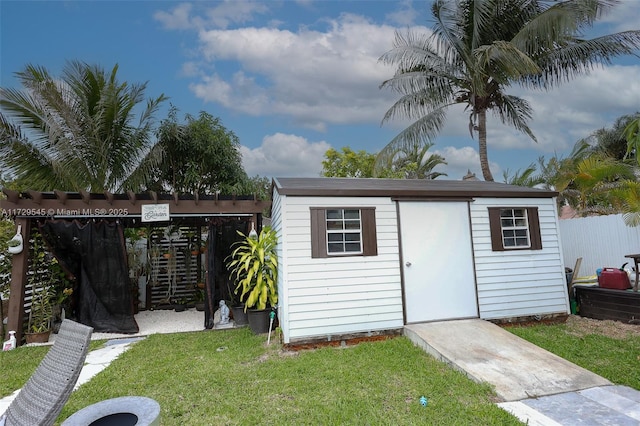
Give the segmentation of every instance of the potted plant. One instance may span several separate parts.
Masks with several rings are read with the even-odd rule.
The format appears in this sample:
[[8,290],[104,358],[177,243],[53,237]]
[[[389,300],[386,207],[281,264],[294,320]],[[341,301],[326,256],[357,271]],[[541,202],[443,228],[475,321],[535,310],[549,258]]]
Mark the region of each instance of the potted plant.
[[33,234],[32,256],[28,280],[28,283],[31,290],[31,304],[28,319],[27,329],[25,335],[27,343],[40,342],[47,342],[52,329],[53,313],[53,307],[56,297],[55,282],[56,278],[52,264],[57,262],[49,257],[45,251],[41,235],[37,232]]
[[258,236],[246,235],[239,231],[237,232],[243,239],[233,244],[233,251],[227,259],[231,278],[236,284],[235,294],[240,293],[239,299],[245,301],[244,311],[247,312],[249,325],[254,333],[264,333],[269,331],[269,313],[271,309],[276,307],[278,299],[277,282],[277,273],[278,263],[276,254],[277,236],[275,231],[269,227],[264,227]]
[[247,314],[245,311],[245,305],[243,301],[239,298],[236,290],[231,288],[232,284],[230,276],[226,282],[229,298],[228,303],[231,313],[231,317],[234,321],[236,326],[243,326],[248,324]]
[[55,297],[54,291],[52,287],[42,287],[33,290],[31,302],[31,307],[28,319],[28,329],[25,335],[26,343],[39,343],[48,342],[52,326],[53,310],[53,306],[52,302]]

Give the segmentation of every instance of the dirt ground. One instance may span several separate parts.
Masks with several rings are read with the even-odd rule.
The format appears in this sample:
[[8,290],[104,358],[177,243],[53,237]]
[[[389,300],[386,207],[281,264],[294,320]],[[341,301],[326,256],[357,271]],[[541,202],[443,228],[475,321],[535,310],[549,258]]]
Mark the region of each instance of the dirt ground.
[[604,320],[598,320],[575,315],[571,315],[567,318],[566,323],[571,333],[580,336],[597,333],[613,338],[622,339],[632,336],[640,337],[640,324],[626,324],[618,321]]

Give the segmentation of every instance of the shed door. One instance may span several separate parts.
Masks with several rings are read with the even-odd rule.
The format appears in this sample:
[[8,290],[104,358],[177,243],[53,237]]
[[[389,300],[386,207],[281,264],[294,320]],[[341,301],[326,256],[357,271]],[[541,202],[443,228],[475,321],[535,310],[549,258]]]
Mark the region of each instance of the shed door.
[[402,265],[404,277],[405,314],[407,323],[460,318],[478,317],[478,312],[470,230],[468,206],[467,202],[399,202],[402,245]]

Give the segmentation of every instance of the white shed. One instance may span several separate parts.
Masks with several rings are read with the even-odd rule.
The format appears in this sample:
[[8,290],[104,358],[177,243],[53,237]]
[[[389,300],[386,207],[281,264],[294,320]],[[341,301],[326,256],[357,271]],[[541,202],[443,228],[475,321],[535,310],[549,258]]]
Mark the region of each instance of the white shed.
[[332,340],[399,331],[405,324],[450,319],[475,318],[494,320],[537,318],[569,314],[569,306],[556,209],[556,192],[490,182],[472,181],[317,178],[275,178],[273,182],[272,225],[278,234],[279,294],[278,317],[286,344]]

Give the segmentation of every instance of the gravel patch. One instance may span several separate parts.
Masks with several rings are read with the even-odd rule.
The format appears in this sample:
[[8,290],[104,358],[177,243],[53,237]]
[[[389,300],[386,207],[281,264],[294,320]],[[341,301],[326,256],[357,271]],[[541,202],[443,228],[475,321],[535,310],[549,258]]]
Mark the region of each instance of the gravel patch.
[[189,309],[182,312],[176,312],[173,310],[153,310],[141,311],[135,315],[135,319],[139,327],[139,332],[135,334],[101,333],[93,333],[91,340],[111,339],[141,336],[146,336],[152,334],[163,334],[181,332],[201,331],[205,329],[204,324],[204,312],[193,309]]
[[640,337],[640,325],[636,324],[628,324],[617,321],[607,320],[600,320],[574,315],[570,315],[567,319],[566,323],[570,333],[579,336],[583,336],[591,334],[600,334],[617,339],[624,339],[630,337]]

